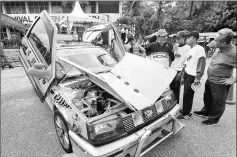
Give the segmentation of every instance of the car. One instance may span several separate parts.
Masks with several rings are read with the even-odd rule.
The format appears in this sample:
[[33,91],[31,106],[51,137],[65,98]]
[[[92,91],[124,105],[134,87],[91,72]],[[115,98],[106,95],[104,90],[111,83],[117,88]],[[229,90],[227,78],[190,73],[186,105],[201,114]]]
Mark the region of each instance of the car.
[[[180,131],[185,126],[176,119],[180,109],[180,105],[176,103],[176,100],[172,91],[168,87],[170,83],[176,75],[176,71],[170,68],[142,57],[127,53],[114,25],[111,23],[90,28],[84,35],[84,41],[78,43],[68,44],[58,43],[57,34],[57,28],[46,11],[43,11],[29,29],[22,41],[19,53],[21,63],[40,100],[46,103],[52,111],[54,115],[54,123],[57,136],[62,147],[66,151],[65,157],[139,157],[144,155],[161,142],[170,136]],[[93,38],[86,40],[90,34]]]

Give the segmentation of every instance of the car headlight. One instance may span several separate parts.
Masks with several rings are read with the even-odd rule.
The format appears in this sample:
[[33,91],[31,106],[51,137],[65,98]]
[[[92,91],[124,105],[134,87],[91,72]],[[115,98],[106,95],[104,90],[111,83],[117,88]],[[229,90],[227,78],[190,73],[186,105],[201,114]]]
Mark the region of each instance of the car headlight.
[[100,145],[111,142],[118,138],[118,137],[122,136],[125,131],[123,126],[122,121],[121,119],[114,119],[108,121],[96,124],[87,124],[88,138],[91,143],[95,145]]
[[173,92],[171,92],[171,93],[164,97],[166,107],[164,108],[168,109],[172,108],[176,103],[177,102],[175,96]]

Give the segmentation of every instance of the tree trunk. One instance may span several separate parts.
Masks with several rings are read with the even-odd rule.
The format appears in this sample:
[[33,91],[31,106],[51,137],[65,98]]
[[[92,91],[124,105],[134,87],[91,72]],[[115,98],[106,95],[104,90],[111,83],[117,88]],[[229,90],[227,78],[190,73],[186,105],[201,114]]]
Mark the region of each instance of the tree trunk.
[[194,2],[192,0],[191,2],[187,2],[190,3],[189,18],[188,16],[189,21],[190,20],[192,19],[192,15],[193,5]]
[[160,1],[159,4],[159,8],[157,14],[157,19],[158,25],[158,29],[160,29],[161,25],[159,21],[160,16],[162,9],[162,1]]

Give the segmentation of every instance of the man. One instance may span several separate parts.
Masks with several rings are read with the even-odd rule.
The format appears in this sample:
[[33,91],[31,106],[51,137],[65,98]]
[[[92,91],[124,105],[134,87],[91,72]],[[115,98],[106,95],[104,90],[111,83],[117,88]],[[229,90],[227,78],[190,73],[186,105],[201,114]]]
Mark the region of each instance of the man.
[[205,62],[206,56],[205,51],[203,47],[199,45],[197,45],[197,41],[199,38],[199,33],[195,31],[194,32],[190,32],[187,36],[188,36],[186,42],[191,48],[188,52],[186,58],[184,71],[181,73],[184,83],[183,105],[183,107],[182,114],[177,117],[179,119],[188,119],[190,118],[192,114],[190,113],[192,109],[194,93],[194,91],[192,88],[193,84],[195,86],[199,86],[201,78],[204,72],[205,68],[206,60]]
[[186,59],[187,53],[190,49],[190,46],[188,45],[186,45],[186,35],[190,32],[186,31],[179,31],[178,33],[174,35],[175,37],[176,42],[177,46],[174,46],[174,54],[175,58],[171,65],[171,69],[172,68],[177,71],[177,74],[173,81],[172,81],[170,85],[170,89],[172,89],[176,97],[177,101],[177,103],[179,103],[180,85],[180,77],[179,77],[181,72],[184,67],[184,64]]
[[1,58],[0,59],[2,69],[4,69],[6,65],[7,66],[10,68],[14,68],[14,67],[8,60],[4,52],[4,44],[5,43],[1,42],[0,55]]
[[230,29],[226,28],[223,29],[219,30],[217,35],[216,35],[215,39],[216,45],[215,43],[216,48],[219,48],[219,52],[218,50],[214,55],[210,64],[207,71],[208,78],[205,84],[204,101],[204,106],[201,111],[195,111],[194,114],[198,116],[204,116],[209,118],[201,123],[208,126],[217,125],[221,117],[225,110],[226,102],[227,97],[230,86],[236,83],[236,77],[232,78],[233,69],[236,68],[236,46],[233,45],[232,42],[234,36],[234,32]]
[[137,44],[139,43],[136,43],[134,38],[133,37],[129,37],[131,38],[128,38],[128,41],[125,46],[126,51],[130,53],[144,57],[145,57],[145,49],[141,46]]
[[148,58],[152,60],[157,62],[166,66],[170,66],[171,62],[174,60],[173,45],[167,41],[168,39],[168,34],[165,29],[160,29],[157,33],[157,42],[154,42],[147,47],[146,49]]
[[125,43],[126,37],[126,33],[123,27],[121,31],[121,36],[123,43]]

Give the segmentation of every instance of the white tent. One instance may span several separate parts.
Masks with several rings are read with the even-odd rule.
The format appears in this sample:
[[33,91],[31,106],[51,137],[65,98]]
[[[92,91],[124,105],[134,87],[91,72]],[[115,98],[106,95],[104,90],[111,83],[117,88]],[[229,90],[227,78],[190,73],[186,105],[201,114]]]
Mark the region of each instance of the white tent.
[[73,10],[67,17],[68,18],[63,18],[60,22],[59,20],[59,25],[60,25],[66,21],[70,22],[68,23],[72,22],[87,23],[99,22],[99,20],[90,17],[84,13],[79,3],[79,1],[76,1],[75,4],[75,6]]

